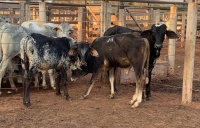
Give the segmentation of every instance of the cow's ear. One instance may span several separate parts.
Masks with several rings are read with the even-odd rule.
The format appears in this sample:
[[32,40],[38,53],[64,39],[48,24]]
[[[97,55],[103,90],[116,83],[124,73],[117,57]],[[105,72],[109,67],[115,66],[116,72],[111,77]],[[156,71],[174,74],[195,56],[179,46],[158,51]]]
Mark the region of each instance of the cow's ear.
[[99,57],[99,55],[97,51],[93,48],[91,48],[90,53],[92,56]]
[[145,38],[149,37],[152,33],[152,31],[150,30],[147,30],[143,31],[140,35],[140,37]]
[[167,37],[171,39],[178,39],[179,37],[174,31],[168,30],[166,32]]
[[76,50],[78,49],[78,45],[76,44],[74,45],[72,45],[68,53],[69,56],[71,56],[75,55]]
[[69,56],[73,56],[75,53],[75,49],[70,49],[68,53]]
[[53,30],[56,31],[60,30],[63,31],[58,27],[54,27]]

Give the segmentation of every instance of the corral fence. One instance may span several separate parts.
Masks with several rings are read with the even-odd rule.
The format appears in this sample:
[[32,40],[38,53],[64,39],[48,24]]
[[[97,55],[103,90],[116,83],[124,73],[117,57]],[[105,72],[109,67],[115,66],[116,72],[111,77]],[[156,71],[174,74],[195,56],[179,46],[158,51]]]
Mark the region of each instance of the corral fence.
[[[160,22],[167,24],[168,28],[170,25],[170,7],[156,7],[146,6],[142,7],[138,6],[130,7],[132,6],[126,6],[122,8],[121,5],[114,5],[109,3],[97,4],[88,4],[90,5],[82,4],[65,4],[45,3],[45,18],[45,22],[51,22],[56,24],[60,24],[62,22],[67,22],[74,27],[75,31],[74,38],[80,41],[85,41],[92,42],[95,38],[100,36],[108,28],[113,25],[122,25],[133,29],[140,30],[144,30],[148,29],[152,24]],[[44,21],[40,20],[39,15],[41,11],[39,8],[39,2],[33,2],[29,3],[28,8],[26,3],[23,2],[19,3],[10,3],[0,2],[0,16],[5,16],[10,18],[11,23],[18,24],[28,20],[33,20],[37,21],[42,24]],[[186,14],[187,8],[180,7],[182,8],[178,8],[177,21],[177,32],[181,37],[182,42],[184,42],[185,35],[186,21]],[[197,32],[197,38],[199,35]]]
[[[150,28],[152,24],[161,23],[165,23],[169,29],[172,29],[177,32],[180,36],[180,40],[184,46],[187,21],[187,6],[170,6],[172,5],[164,6],[153,6],[148,4],[148,3],[140,5],[134,6],[129,5],[112,4],[105,1],[101,1],[100,4],[63,4],[55,3],[35,2],[31,2],[27,5],[26,3],[10,3],[0,2],[0,16],[5,16],[10,18],[12,24],[20,24],[25,21],[30,20],[34,20],[41,24],[45,22],[51,22],[56,24],[60,24],[62,22],[67,22],[72,25],[75,30],[74,38],[80,41],[86,41],[91,43],[96,37],[102,36],[105,30],[110,27],[114,25],[121,25],[130,28],[138,30],[145,30]],[[172,55],[167,54],[166,61],[169,66],[171,62],[173,63],[175,56],[174,52]],[[168,48],[174,50],[176,43],[174,42],[169,42]],[[199,32],[200,25],[198,25],[196,37],[200,37]],[[176,11],[172,10],[177,7]],[[198,17],[198,24],[200,24]],[[174,70],[174,65],[172,65],[172,66]]]

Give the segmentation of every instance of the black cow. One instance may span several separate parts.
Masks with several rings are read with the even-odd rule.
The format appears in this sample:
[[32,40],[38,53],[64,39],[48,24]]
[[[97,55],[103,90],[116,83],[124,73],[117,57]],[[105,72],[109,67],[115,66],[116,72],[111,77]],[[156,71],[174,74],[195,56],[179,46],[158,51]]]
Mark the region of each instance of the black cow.
[[150,48],[149,68],[149,82],[146,86],[146,98],[147,100],[151,100],[152,99],[151,95],[150,88],[151,79],[152,71],[156,62],[156,59],[159,58],[160,54],[160,50],[162,49],[162,45],[165,37],[165,34],[168,38],[173,39],[177,39],[178,37],[178,36],[175,32],[168,30],[165,24],[157,25],[153,24],[151,27],[151,29],[143,31],[135,30],[130,29],[122,26],[118,26],[116,25],[113,27],[109,28],[105,31],[104,36],[109,36],[117,34],[126,33],[128,33],[137,32],[141,34],[140,36],[144,38],[147,38],[149,42]]
[[40,70],[44,70],[55,69],[56,73],[56,94],[61,94],[60,92],[60,88],[59,84],[61,79],[62,78],[64,86],[64,94],[66,97],[66,99],[70,99],[70,97],[67,90],[66,79],[67,81],[67,76],[66,71],[68,68],[73,69],[80,67],[80,62],[78,56],[77,48],[77,44],[75,40],[71,38],[68,37],[56,38],[49,37],[39,34],[34,33],[29,36],[23,38],[20,43],[20,52],[22,61],[22,65],[25,70],[25,83],[24,88],[23,103],[28,107],[31,105],[30,100],[30,86],[32,83],[34,79],[35,74]]
[[[105,72],[109,71],[109,78],[111,86],[111,93],[110,97],[113,98],[114,96],[114,70],[118,67],[128,69],[126,68],[134,67],[135,71],[136,81],[136,91],[130,103],[135,104],[131,107],[137,107],[142,100],[142,94],[143,86],[145,85],[146,81],[146,76],[148,75],[148,71],[149,49],[149,44],[147,40],[140,37],[138,33],[132,34],[123,34],[106,37],[100,37],[94,40],[91,46],[92,50],[94,50],[95,49],[98,53],[98,58],[96,53],[91,55],[96,56],[92,59],[89,60],[92,62],[88,62],[87,56],[88,54],[83,53],[82,57],[84,57],[87,61],[87,65],[85,68],[81,67],[83,69],[78,71],[77,70],[74,72],[79,74],[83,72],[90,73],[88,72],[93,71],[93,73],[91,79],[91,85],[83,96],[83,98],[86,98],[89,94],[92,88],[95,83],[98,76],[101,72]],[[77,48],[80,50],[81,46]],[[92,51],[90,50],[85,50],[88,51]],[[81,51],[83,51],[82,48]]]
[[103,36],[109,36],[119,34],[125,33],[129,33],[136,32],[140,33],[143,31],[138,30],[134,30],[121,26],[116,25],[114,26],[109,28],[104,32]]

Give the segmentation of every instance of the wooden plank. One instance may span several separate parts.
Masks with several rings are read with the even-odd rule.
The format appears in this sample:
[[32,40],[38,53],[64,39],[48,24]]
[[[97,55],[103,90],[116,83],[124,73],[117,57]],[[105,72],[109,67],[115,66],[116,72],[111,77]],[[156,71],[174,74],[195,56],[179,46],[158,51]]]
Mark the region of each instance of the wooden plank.
[[2,4],[1,2],[0,7],[1,9],[6,8],[16,8],[20,9],[21,8],[20,4],[10,4],[4,3]]
[[51,19],[53,17],[78,17],[78,14],[50,14]]
[[[72,24],[78,24],[78,21],[66,21],[67,23]],[[52,23],[59,24],[64,21],[50,21]]]
[[195,47],[196,37],[197,19],[197,3],[195,2],[188,2],[187,22],[186,38],[185,47],[184,65],[183,79],[182,96],[182,103],[185,104],[190,103],[192,100],[192,93],[193,79],[194,65]]
[[8,18],[18,18],[22,17],[18,14],[0,14],[0,16],[4,16]]
[[73,11],[78,10],[78,7],[73,7],[59,6],[48,6],[49,9],[56,9],[69,10]]
[[[137,20],[137,22],[138,24],[146,22],[150,23],[150,20]],[[131,24],[135,23],[133,20],[125,20],[125,22],[124,20],[125,24],[128,24],[133,23]]]
[[[134,17],[135,16],[150,16],[152,14],[148,13],[132,13]],[[131,15],[128,13],[123,14],[126,16],[127,16]]]
[[140,30],[142,30],[138,23],[134,17],[129,11],[127,7],[125,10],[129,13],[131,17]]
[[96,21],[100,21],[100,20],[94,13],[92,9],[88,6],[87,7],[87,8],[92,15],[93,17]]

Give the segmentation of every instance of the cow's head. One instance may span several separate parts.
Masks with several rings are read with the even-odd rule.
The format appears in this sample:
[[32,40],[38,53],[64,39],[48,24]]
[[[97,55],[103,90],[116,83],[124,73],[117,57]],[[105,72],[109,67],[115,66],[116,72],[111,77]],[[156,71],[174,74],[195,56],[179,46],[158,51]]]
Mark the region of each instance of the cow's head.
[[98,57],[98,53],[95,49],[90,47],[89,43],[85,42],[82,42],[78,43],[78,54],[81,60],[81,66],[87,66],[87,60],[89,55],[91,55],[95,57]]
[[169,30],[167,30],[167,26],[165,24],[161,24],[157,25],[153,24],[151,27],[151,29],[143,31],[140,35],[142,38],[153,38],[154,42],[155,40],[154,48],[159,49],[163,48],[162,47],[163,42],[165,37],[165,34],[168,38],[173,39],[178,39],[178,35],[173,31]]
[[78,53],[80,58],[81,64],[81,69],[72,70],[71,79],[73,81],[74,81],[78,78],[87,74],[90,72],[89,70],[93,69],[94,64],[94,60],[96,56],[97,57],[99,56],[97,51],[94,49],[90,47],[89,43],[83,42],[79,43],[78,44]]
[[59,30],[57,36],[60,37],[68,37],[72,35],[74,31],[74,30],[70,25],[69,23],[62,22],[59,26]]

